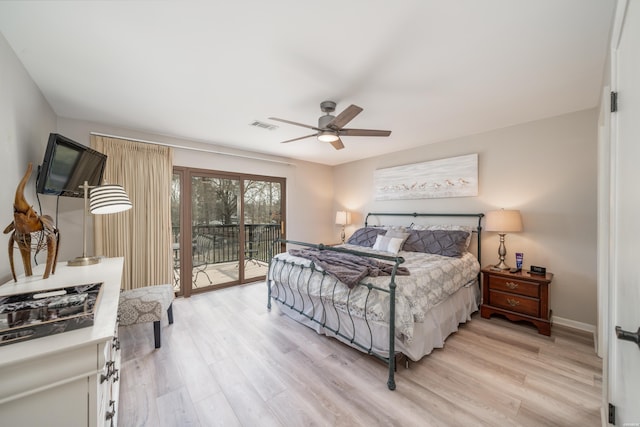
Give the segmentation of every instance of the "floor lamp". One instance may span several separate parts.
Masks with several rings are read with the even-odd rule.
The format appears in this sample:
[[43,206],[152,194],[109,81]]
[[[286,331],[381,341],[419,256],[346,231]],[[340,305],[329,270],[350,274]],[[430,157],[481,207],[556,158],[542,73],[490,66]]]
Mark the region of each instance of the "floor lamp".
[[[107,214],[121,212],[130,209],[132,205],[123,187],[119,185],[113,185],[107,184],[100,186],[89,186],[87,180],[80,186],[84,191],[83,228],[83,252],[81,256],[67,262],[69,266],[84,266],[100,263],[100,257],[91,257],[87,256],[86,243],[86,222],[87,210],[94,214]],[[90,191],[90,198],[87,197]]]

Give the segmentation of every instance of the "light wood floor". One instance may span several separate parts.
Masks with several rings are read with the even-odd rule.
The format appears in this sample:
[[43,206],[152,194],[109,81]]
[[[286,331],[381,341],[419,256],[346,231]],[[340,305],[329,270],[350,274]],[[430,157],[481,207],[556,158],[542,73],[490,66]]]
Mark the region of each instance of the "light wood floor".
[[266,285],[262,282],[197,295],[174,301],[174,325],[162,324],[162,349],[154,350],[152,324],[144,324],[120,328],[122,359],[119,426],[389,426],[600,426],[601,362],[594,353],[592,338],[587,334],[554,325],[551,337],[540,336],[531,326],[513,324],[496,317],[486,320],[477,315],[448,339],[444,349],[437,350],[409,368],[399,367],[396,378],[397,390],[389,391],[386,386],[386,365],[332,339],[322,336],[282,315],[276,306],[269,312],[266,308]]

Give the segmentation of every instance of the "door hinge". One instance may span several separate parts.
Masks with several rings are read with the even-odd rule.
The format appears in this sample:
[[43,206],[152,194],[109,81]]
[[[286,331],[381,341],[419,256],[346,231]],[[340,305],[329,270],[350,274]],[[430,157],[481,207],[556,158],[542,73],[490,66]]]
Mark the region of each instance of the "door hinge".
[[608,405],[608,420],[609,424],[615,425],[615,409],[616,409],[615,405],[614,405],[610,403]]
[[612,112],[617,112],[618,108],[617,103],[618,94],[616,93],[618,92],[612,91],[610,95],[611,111]]

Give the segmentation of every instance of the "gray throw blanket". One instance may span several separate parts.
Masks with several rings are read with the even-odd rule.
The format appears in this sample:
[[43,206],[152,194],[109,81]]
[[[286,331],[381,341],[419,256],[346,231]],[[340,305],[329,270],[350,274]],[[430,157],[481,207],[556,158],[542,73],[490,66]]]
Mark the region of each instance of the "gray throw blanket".
[[[310,260],[343,283],[352,288],[367,276],[391,276],[393,269],[393,265],[373,259],[346,253],[325,250],[321,251],[316,249],[290,249],[289,253],[294,256],[302,257]],[[396,275],[409,275],[409,270],[405,267],[397,267]]]

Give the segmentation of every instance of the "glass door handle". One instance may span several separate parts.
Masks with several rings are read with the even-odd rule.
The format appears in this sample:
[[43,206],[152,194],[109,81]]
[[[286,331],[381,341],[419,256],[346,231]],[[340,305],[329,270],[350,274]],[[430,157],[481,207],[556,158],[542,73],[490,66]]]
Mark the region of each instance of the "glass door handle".
[[638,346],[640,349],[640,327],[639,327],[637,332],[630,332],[623,330],[621,327],[617,326],[615,328],[617,338],[628,341],[634,342],[639,345]]

